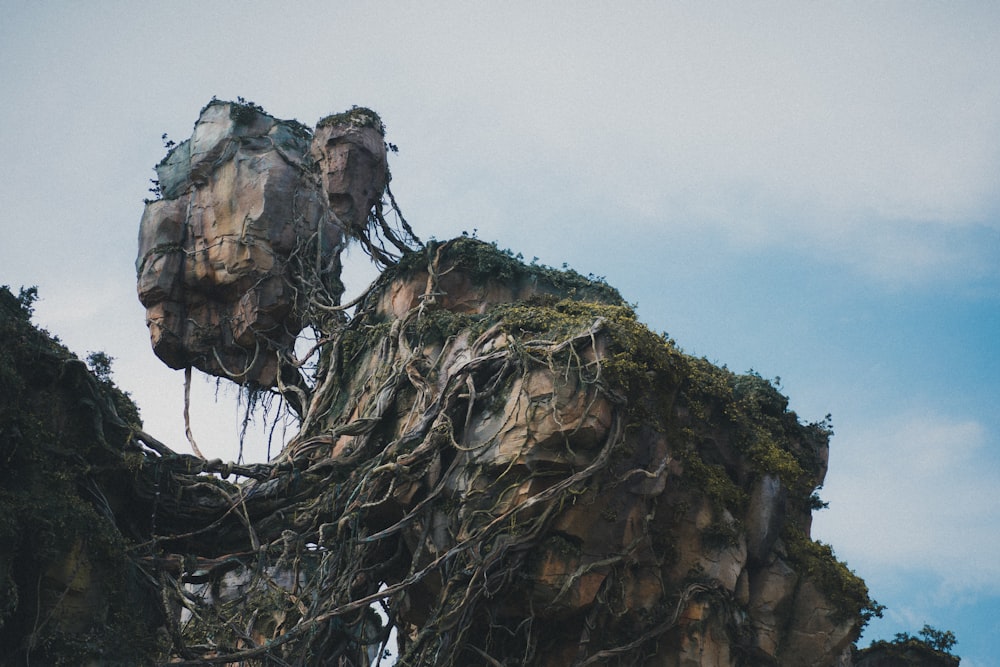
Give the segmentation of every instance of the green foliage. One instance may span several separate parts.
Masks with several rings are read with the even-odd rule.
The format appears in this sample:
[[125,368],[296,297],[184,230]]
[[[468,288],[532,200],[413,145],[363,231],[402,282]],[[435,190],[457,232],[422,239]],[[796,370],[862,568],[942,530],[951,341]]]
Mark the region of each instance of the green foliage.
[[476,323],[483,320],[482,316],[459,313],[443,309],[429,311],[410,325],[410,333],[414,334],[416,339],[425,343],[436,342],[443,342],[446,338],[463,329],[476,327]]
[[811,539],[799,529],[786,524],[782,537],[788,552],[789,559],[794,564],[816,584],[821,592],[836,606],[837,612],[836,618],[843,620],[860,617],[863,627],[873,618],[881,618],[885,607],[870,597],[867,584],[835,556],[833,550],[829,545]]
[[716,520],[701,532],[701,537],[704,545],[709,548],[714,549],[722,549],[738,547],[739,543],[739,525],[734,523],[720,520]]
[[825,428],[825,423],[803,425],[793,411],[788,410],[788,399],[779,392],[773,384],[753,371],[740,375],[701,359],[684,356],[683,376],[685,380],[680,393],[681,403],[688,409],[694,430],[710,430],[724,423],[731,436],[729,440],[749,461],[754,472],[778,476],[791,495],[790,502],[801,508],[814,508],[817,501],[810,499],[820,479],[823,463],[819,450],[825,447],[831,432]]
[[748,501],[748,495],[730,476],[722,464],[705,462],[700,454],[701,448],[693,444],[697,439],[689,430],[685,435],[686,446],[677,453],[684,466],[685,478],[683,482],[697,489],[711,499],[718,514],[724,508],[735,514],[741,514]]
[[102,382],[107,383],[111,381],[112,371],[112,365],[114,358],[102,351],[88,353],[87,360],[88,366],[97,378]]
[[355,105],[350,108],[352,109],[342,112],[328,115],[319,120],[316,125],[317,128],[333,125],[349,125],[360,128],[375,128],[381,135],[385,136],[386,132],[385,126],[379,115],[374,111],[368,108]]
[[[936,629],[929,625],[925,624],[918,634],[926,644],[930,646],[934,650],[945,653],[950,653],[957,642],[955,634],[951,631],[941,631]],[[897,641],[901,638],[905,641],[912,639],[905,633],[896,634]]]
[[230,112],[230,116],[237,124],[249,124],[258,114],[267,115],[262,106],[258,105],[251,101],[249,101],[242,97],[237,97],[237,101],[233,103]]
[[[26,317],[29,319],[34,315],[34,305],[38,298],[38,291],[37,286],[33,286],[26,288],[22,286],[19,290],[17,301]],[[7,289],[5,285],[3,289]]]
[[809,496],[807,507],[810,512],[829,508],[829,503],[822,500],[818,493],[819,492],[814,492]]
[[[145,624],[148,617],[136,609],[141,587],[126,557],[126,541],[110,517],[107,503],[96,489],[112,487],[114,476],[127,473],[120,448],[127,436],[123,428],[104,419],[100,406],[112,401],[124,419],[138,424],[137,408],[106,377],[97,382],[73,354],[29,321],[31,306],[38,294],[33,288],[16,297],[6,287],[0,288],[0,433],[0,644],[12,648],[8,658],[27,664],[23,649],[22,639],[31,636],[34,647],[30,654],[32,664],[79,664],[93,660],[106,664],[141,664],[149,657],[142,651],[156,641]],[[73,572],[82,558],[89,564],[94,621],[88,630],[67,632],[57,620],[38,610],[39,581],[58,598],[60,581],[51,572]],[[97,361],[105,363],[110,374],[110,357],[100,352]]]
[[892,641],[878,640],[871,643],[867,648],[855,651],[855,663],[867,656],[876,656],[880,658],[894,660],[893,664],[905,665],[912,664],[927,664],[928,660],[944,665],[959,666],[960,658],[951,652],[958,640],[952,631],[942,631],[925,624],[915,637],[906,632],[896,633]]
[[587,300],[625,306],[624,300],[618,291],[596,276],[586,277],[571,269],[559,269],[537,264],[526,265],[521,254],[514,254],[510,249],[500,249],[495,242],[487,243],[473,237],[463,236],[446,242],[430,240],[423,250],[404,254],[396,267],[392,267],[387,273],[389,278],[403,276],[426,269],[429,260],[433,260],[440,250],[439,262],[444,265],[453,263],[459,265],[475,285],[497,284],[511,286],[528,283],[538,286],[543,293],[547,292],[571,300]]

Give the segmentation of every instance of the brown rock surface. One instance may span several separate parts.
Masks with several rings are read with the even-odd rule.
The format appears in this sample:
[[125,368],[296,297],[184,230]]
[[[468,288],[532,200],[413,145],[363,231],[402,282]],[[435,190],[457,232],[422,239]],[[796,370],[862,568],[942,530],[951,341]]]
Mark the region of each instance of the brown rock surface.
[[[458,239],[387,275],[369,299],[357,331],[385,331],[365,344],[340,380],[351,392],[349,419],[331,412],[323,429],[336,433],[347,422],[381,421],[398,442],[429,426],[423,445],[395,460],[407,470],[370,517],[389,531],[399,530],[409,551],[426,567],[470,541],[479,546],[465,566],[489,597],[489,621],[470,616],[469,636],[486,636],[489,623],[512,629],[529,618],[538,637],[531,664],[558,666],[628,654],[631,665],[736,667],[749,655],[762,664],[831,666],[857,636],[864,599],[847,596],[837,587],[855,582],[843,566],[798,544],[808,544],[808,499],[825,474],[827,434],[819,425],[802,425],[769,383],[756,376],[736,376],[685,356],[631,324],[615,300],[557,301],[557,293],[592,294],[593,286],[555,287],[543,270],[529,276],[497,265],[478,271],[495,250],[473,239]],[[398,620],[417,637],[435,622],[429,611],[467,585],[458,570],[411,585]],[[331,460],[356,460],[381,447],[371,433],[349,432],[332,441]],[[645,350],[627,395],[607,390],[621,382],[615,360]],[[288,456],[324,460],[315,438],[292,444]],[[407,368],[403,385],[391,384],[392,368]],[[642,652],[643,637],[656,638],[657,651]],[[448,417],[436,407],[457,400]],[[505,576],[506,558],[518,564]],[[418,339],[397,346],[399,335]]]
[[318,123],[311,145],[310,155],[319,168],[322,184],[326,192],[332,213],[341,224],[357,234],[366,227],[372,210],[380,201],[388,181],[384,132],[378,116],[366,109],[356,108],[347,112],[327,117]]
[[275,384],[280,355],[290,348],[304,323],[309,297],[335,306],[341,294],[339,254],[344,242],[343,226],[331,210],[309,154],[312,136],[301,124],[274,119],[250,103],[212,102],[202,111],[190,139],[175,147],[157,168],[163,199],[147,203],[140,227],[137,267],[139,299],[147,309],[147,320],[154,352],[172,368],[194,367],[242,383]]

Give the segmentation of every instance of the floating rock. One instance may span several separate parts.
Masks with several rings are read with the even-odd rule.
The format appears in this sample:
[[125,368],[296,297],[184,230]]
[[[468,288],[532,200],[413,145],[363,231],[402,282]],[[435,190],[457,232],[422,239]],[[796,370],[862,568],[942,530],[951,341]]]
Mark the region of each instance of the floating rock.
[[347,112],[326,117],[318,123],[311,147],[311,157],[319,167],[323,186],[327,194],[331,211],[340,223],[356,233],[367,226],[369,213],[380,201],[388,181],[388,171],[386,167],[386,145],[384,139],[384,129],[378,116],[368,109],[357,107]]
[[340,280],[340,252],[344,243],[343,227],[332,212],[310,156],[311,132],[296,122],[275,119],[252,104],[213,101],[203,109],[190,139],[175,147],[157,168],[163,199],[147,203],[140,227],[137,267],[139,299],[147,309],[147,321],[154,351],[170,368],[196,367],[208,373],[240,382],[272,386],[277,382],[278,354],[291,348],[306,319],[307,294],[335,306],[343,290]]

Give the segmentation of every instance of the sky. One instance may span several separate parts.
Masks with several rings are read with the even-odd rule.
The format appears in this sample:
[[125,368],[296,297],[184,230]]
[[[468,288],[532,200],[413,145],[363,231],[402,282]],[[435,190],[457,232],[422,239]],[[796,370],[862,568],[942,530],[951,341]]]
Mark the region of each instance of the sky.
[[[955,632],[964,667],[986,667],[1000,654],[1000,85],[1000,4],[985,2],[505,2],[501,3],[421,2],[69,2],[2,0],[0,51],[0,284],[39,287],[35,319],[80,355],[101,350],[114,357],[114,378],[139,404],[148,431],[183,452],[183,374],[166,368],[152,353],[135,287],[136,236],[153,166],[165,153],[161,137],[187,139],[201,107],[212,98],[252,100],[277,117],[308,123],[356,104],[378,110],[399,153],[391,156],[394,195],[419,236],[445,239],[467,232],[541,262],[607,277],[654,330],[667,332],[686,351],[727,367],[776,378],[805,422],[833,415],[830,470],[820,495],[830,506],[816,515],[813,536],[830,544],[888,609],[866,632],[865,640],[918,632],[925,624]],[[242,412],[236,391],[198,379],[191,428],[207,455],[235,459]],[[357,293],[375,276],[361,252],[353,250],[344,279]],[[265,459],[266,438],[257,415],[243,455]]]

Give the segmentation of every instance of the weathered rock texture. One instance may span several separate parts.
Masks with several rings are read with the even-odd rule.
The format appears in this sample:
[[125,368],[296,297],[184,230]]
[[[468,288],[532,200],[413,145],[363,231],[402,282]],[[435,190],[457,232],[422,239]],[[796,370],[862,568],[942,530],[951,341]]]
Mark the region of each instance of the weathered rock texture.
[[141,222],[137,265],[139,298],[145,307],[154,352],[171,368],[192,367],[245,384],[275,385],[281,356],[287,354],[312,309],[336,306],[344,289],[340,281],[340,257],[346,229],[362,229],[372,208],[381,199],[388,177],[381,123],[373,113],[362,109],[329,118],[313,138],[311,131],[297,122],[276,120],[252,104],[214,101],[203,109],[191,138],[176,146],[156,168],[163,199],[148,202]]
[[[401,540],[403,569],[381,568],[379,578],[392,584],[450,557],[452,565],[407,586],[396,617],[412,639],[407,655],[419,665],[443,651],[459,664],[482,652],[500,660],[527,654],[532,665],[568,665],[620,660],[622,664],[735,666],[744,664],[833,665],[851,646],[872,604],[862,583],[809,536],[812,493],[826,474],[828,433],[822,424],[801,425],[783,397],[758,375],[737,376],[684,354],[640,325],[614,290],[569,274],[526,267],[483,243],[463,238],[411,256],[384,279],[344,336],[335,386],[322,408],[326,416],[290,445],[287,456],[313,463],[377,460],[362,495],[378,500],[358,507],[367,539]],[[447,644],[449,627],[475,648]]]
[[[176,148],[159,168],[165,199],[148,205],[141,229],[140,284],[156,352],[174,367],[193,365],[238,382],[272,385],[293,404],[301,425],[274,462],[242,466],[177,454],[142,430],[130,405],[64,353],[48,356],[36,382],[18,365],[9,374],[24,386],[4,409],[10,420],[44,408],[56,396],[78,401],[49,415],[52,429],[23,441],[6,434],[0,520],[0,586],[9,601],[0,610],[0,636],[34,664],[81,661],[79,654],[38,643],[50,635],[88,649],[87,659],[126,653],[90,639],[136,633],[131,664],[369,665],[397,629],[401,665],[643,665],[659,667],[843,666],[865,620],[879,611],[862,582],[809,534],[814,495],[826,472],[829,431],[824,423],[802,424],[773,385],[755,374],[738,375],[683,353],[670,341],[647,330],[613,288],[571,272],[527,265],[487,244],[467,237],[405,251],[381,218],[381,129],[344,115],[322,123],[315,135],[246,104],[212,103],[205,109],[190,141]],[[388,267],[348,321],[336,308],[338,255],[345,232]],[[282,354],[307,318],[320,336],[309,358],[295,362]],[[63,524],[25,510],[38,502],[39,488],[50,494]],[[372,237],[380,228],[402,254],[398,263]],[[129,605],[150,612],[122,618],[113,611]],[[10,349],[28,333],[22,312]],[[289,383],[297,368],[311,368],[310,377]],[[37,486],[17,487],[14,480],[38,478]]]
[[[96,480],[96,492],[75,497],[86,506],[101,497],[107,528],[131,545],[123,555],[148,584],[139,602],[157,608],[162,631],[147,630],[151,654],[182,656],[184,665],[206,660],[311,664],[319,656],[342,656],[347,664],[364,664],[389,631],[368,609],[378,599],[399,631],[402,665],[472,664],[717,666],[838,664],[875,608],[863,583],[808,536],[813,493],[826,471],[828,432],[822,424],[801,424],[774,387],[756,375],[736,375],[689,356],[639,324],[615,290],[572,273],[524,265],[485,243],[464,238],[408,254],[384,274],[352,320],[319,350],[319,367],[303,410],[301,429],[274,463],[242,467],[175,454],[135,426],[121,431],[121,450],[107,449],[111,469],[123,469],[128,455],[133,475]],[[76,542],[68,541],[51,556],[53,586],[84,609],[103,608]],[[63,634],[80,636],[73,616],[52,615]],[[106,404],[87,420],[123,423]],[[237,486],[203,474],[210,471],[249,477]],[[31,608],[7,624],[22,631]]]

